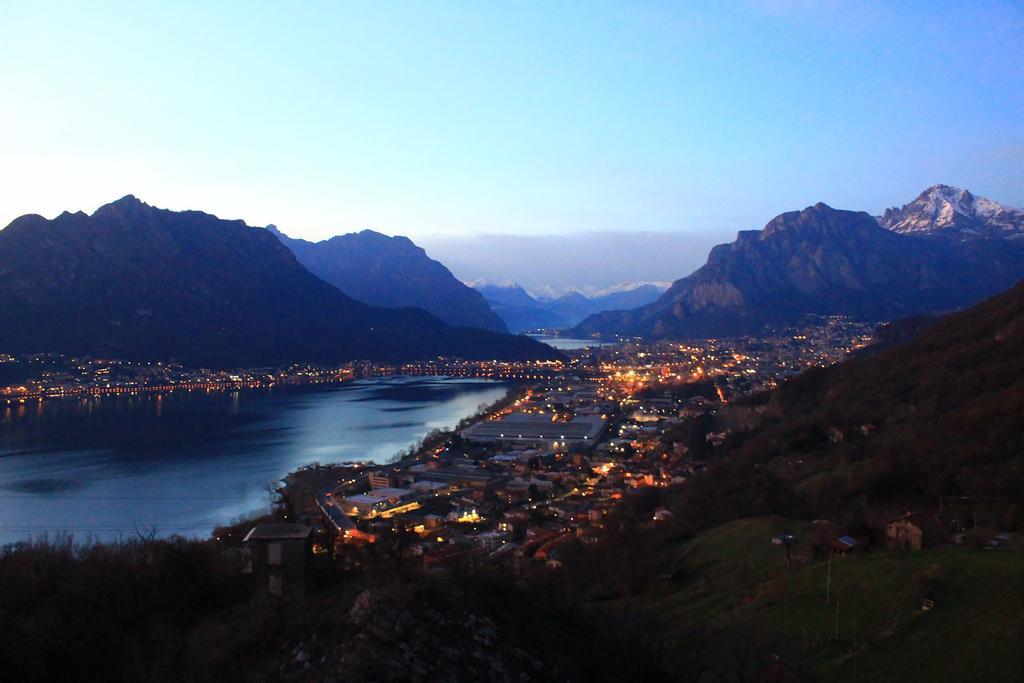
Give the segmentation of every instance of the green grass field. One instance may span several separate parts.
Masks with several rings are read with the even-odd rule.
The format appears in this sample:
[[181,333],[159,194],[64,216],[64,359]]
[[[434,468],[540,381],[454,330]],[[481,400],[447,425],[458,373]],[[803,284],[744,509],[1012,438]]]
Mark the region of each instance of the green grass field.
[[[1024,551],[1017,547],[988,551],[955,546],[904,552],[859,552],[832,560],[830,601],[826,604],[827,561],[809,562],[800,542],[807,537],[808,523],[780,518],[750,518],[724,524],[670,550],[678,555],[680,570],[675,578],[658,584],[628,605],[634,611],[652,610],[678,629],[724,628],[762,642],[787,643],[786,661],[827,681],[1024,681]],[[784,548],[770,544],[772,534],[788,532],[797,537],[792,568],[787,566]],[[925,596],[934,601],[933,609],[922,610]]]

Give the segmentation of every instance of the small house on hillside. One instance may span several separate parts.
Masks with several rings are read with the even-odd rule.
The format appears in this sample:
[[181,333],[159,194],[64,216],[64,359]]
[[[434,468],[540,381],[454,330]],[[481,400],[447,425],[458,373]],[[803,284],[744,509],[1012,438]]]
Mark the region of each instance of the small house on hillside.
[[856,540],[852,536],[844,535],[833,540],[832,545],[832,549],[834,553],[842,555],[848,554],[856,548],[857,544]]
[[931,514],[919,512],[913,512],[901,516],[888,522],[886,529],[887,539],[891,547],[901,549],[908,549],[917,550],[941,544],[947,539],[948,532],[937,516]]
[[306,591],[309,584],[314,533],[314,527],[296,524],[261,524],[253,528],[243,540],[251,552],[251,570],[258,590],[263,590],[276,597],[287,596],[302,596]]
[[659,507],[654,511],[653,516],[653,520],[657,522],[666,521],[672,519],[672,512],[668,509],[664,507]]

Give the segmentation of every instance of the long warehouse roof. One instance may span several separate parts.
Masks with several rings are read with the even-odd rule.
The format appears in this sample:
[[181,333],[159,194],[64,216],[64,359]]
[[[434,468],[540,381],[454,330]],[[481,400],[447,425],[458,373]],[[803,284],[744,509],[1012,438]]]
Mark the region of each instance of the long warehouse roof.
[[583,440],[596,439],[604,425],[604,420],[595,416],[574,417],[571,421],[552,421],[549,417],[518,413],[502,419],[479,422],[463,431],[463,437],[473,440],[513,440],[524,439]]

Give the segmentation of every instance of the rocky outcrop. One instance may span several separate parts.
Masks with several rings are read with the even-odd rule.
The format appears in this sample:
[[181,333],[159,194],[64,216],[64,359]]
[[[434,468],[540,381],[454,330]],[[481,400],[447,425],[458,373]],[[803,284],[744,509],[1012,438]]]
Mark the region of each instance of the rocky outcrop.
[[277,665],[283,680],[414,682],[423,681],[514,681],[549,680],[551,673],[540,660],[525,650],[520,637],[490,616],[479,614],[472,604],[459,604],[446,595],[417,596],[411,587],[396,586],[382,589],[366,589],[357,596],[347,614],[344,628],[321,629],[309,634],[289,649],[288,655]]

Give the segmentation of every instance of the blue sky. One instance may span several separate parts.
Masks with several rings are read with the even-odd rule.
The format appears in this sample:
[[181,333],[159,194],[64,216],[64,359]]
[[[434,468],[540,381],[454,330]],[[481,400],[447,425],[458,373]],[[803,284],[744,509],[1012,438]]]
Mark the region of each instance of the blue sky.
[[168,209],[196,208],[259,225],[273,222],[295,236],[318,238],[367,227],[456,250],[487,235],[575,235],[589,241],[606,234],[668,232],[695,250],[674,256],[617,255],[650,267],[634,279],[672,279],[703,258],[704,244],[730,239],[737,229],[761,226],[777,213],[818,202],[875,212],[908,201],[935,181],[958,185],[1011,205],[1024,206],[1024,10],[1018,2],[466,3],[260,3],[57,3],[0,1],[0,225],[27,211],[52,216],[64,209],[88,211],[128,192]]

